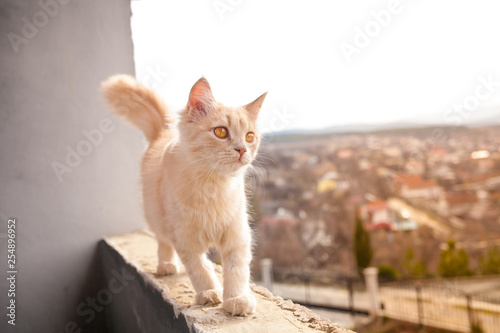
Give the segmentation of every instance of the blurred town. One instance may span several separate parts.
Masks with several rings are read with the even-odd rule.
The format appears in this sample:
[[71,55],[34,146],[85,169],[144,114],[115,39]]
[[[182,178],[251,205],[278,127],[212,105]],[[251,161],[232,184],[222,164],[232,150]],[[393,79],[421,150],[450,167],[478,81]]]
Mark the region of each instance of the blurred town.
[[[499,251],[500,239],[500,126],[476,128],[454,127],[433,127],[350,134],[282,135],[270,136],[263,144],[253,172],[248,181],[251,205],[255,213],[253,225],[257,236],[255,273],[258,277],[258,261],[263,258],[272,258],[276,276],[282,268],[307,273],[325,272],[338,275],[357,275],[359,269],[353,248],[356,219],[360,220],[364,230],[370,234],[372,257],[369,265],[379,267],[380,275],[390,280],[433,277],[500,273]],[[442,255],[447,251],[459,251],[460,267],[446,267]]]

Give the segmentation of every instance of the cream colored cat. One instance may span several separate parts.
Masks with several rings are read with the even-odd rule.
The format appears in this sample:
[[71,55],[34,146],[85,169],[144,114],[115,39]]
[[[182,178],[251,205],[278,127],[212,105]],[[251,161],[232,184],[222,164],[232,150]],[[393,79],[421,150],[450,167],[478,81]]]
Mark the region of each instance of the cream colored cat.
[[[103,90],[106,98],[115,113],[129,121],[143,131],[150,144],[142,159],[142,177],[145,214],[148,224],[155,233],[158,241],[158,275],[174,274],[178,271],[177,254],[182,261],[196,291],[196,302],[203,305],[220,303],[223,298],[223,308],[233,315],[247,315],[255,310],[256,302],[249,287],[252,236],[248,221],[243,175],[257,153],[260,139],[256,127],[256,120],[266,95],[264,94],[251,103],[241,107],[228,107],[216,101],[205,78],[199,79],[192,87],[187,105],[178,123],[159,97],[150,89],[140,84],[132,77],[125,75],[116,75],[103,82]],[[220,251],[223,267],[223,289],[214,272],[213,264],[207,259],[205,254],[210,246],[216,246]]]

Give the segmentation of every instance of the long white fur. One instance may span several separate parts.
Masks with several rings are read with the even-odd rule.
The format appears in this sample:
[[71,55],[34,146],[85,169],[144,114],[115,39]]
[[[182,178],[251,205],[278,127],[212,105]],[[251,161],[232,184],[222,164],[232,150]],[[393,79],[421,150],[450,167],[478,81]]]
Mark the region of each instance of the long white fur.
[[[142,159],[142,181],[145,216],[158,241],[158,274],[175,274],[178,270],[178,256],[182,261],[197,293],[195,301],[199,304],[216,304],[223,301],[223,308],[233,315],[247,315],[255,311],[256,301],[249,288],[252,236],[249,228],[244,184],[244,172],[256,155],[260,141],[256,126],[256,120],[266,93],[251,103],[240,107],[228,107],[214,100],[208,81],[203,78],[198,80],[192,88],[186,108],[182,113],[180,121],[176,126],[170,112],[155,92],[138,83],[133,77],[119,74],[106,80],[102,85],[105,96],[113,111],[141,129],[150,143]],[[213,265],[204,255],[210,246],[216,246],[221,254],[223,266],[223,289],[215,274]],[[224,139],[215,137],[213,129],[220,126],[228,128],[231,137]],[[249,131],[255,134],[255,142],[246,142],[245,137]],[[247,150],[241,156],[235,148]]]

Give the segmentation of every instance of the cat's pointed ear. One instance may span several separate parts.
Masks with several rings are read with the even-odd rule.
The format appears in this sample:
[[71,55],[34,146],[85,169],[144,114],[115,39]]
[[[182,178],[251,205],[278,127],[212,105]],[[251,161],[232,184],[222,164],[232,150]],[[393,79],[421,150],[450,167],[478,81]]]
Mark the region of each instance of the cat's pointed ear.
[[194,84],[191,90],[187,106],[187,110],[188,114],[193,115],[199,114],[206,115],[215,102],[210,86],[207,80],[203,76]]
[[267,94],[267,92],[263,94],[262,95],[252,102],[244,106],[245,108],[252,116],[257,117],[258,114],[261,108]]

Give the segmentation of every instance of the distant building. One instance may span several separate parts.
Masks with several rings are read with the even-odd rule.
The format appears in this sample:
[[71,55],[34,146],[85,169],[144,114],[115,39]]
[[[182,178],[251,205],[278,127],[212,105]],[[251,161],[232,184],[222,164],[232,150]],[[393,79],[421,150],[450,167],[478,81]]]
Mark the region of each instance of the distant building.
[[445,216],[454,216],[463,214],[472,208],[473,205],[479,201],[476,191],[462,191],[456,192],[446,193],[442,195],[439,201],[438,205],[438,209],[441,214]]
[[363,171],[369,170],[374,168],[375,167],[367,158],[359,160],[358,164],[358,168]]
[[495,167],[495,161],[492,159],[488,158],[484,158],[482,159],[478,159],[477,162],[478,172],[487,172],[491,170]]
[[490,152],[486,150],[479,150],[471,153],[471,159],[485,159],[490,157]]
[[447,165],[441,165],[433,169],[432,172],[431,170],[433,176],[438,177],[443,180],[455,180],[456,176],[453,170]]
[[396,220],[398,221],[394,221],[392,225],[394,231],[408,231],[415,230],[418,228],[418,224],[415,221],[411,220]]
[[412,161],[407,162],[405,165],[405,169],[407,173],[414,175],[421,175],[424,173],[425,169],[425,164],[421,161],[412,160]]
[[402,156],[402,152],[400,147],[398,146],[391,146],[387,147],[382,150],[383,152],[386,156],[398,158]]
[[333,171],[331,171],[324,174],[320,179],[318,183],[317,188],[318,192],[337,191],[343,192],[347,191],[350,187],[349,181],[346,177],[341,175]]
[[386,202],[379,200],[375,200],[362,205],[360,209],[360,216],[365,222],[365,226],[367,230],[373,230],[384,229],[390,231],[408,231],[415,230],[419,227],[416,222],[409,219],[409,212],[405,211],[403,212],[402,216],[391,208],[389,206]]
[[384,228],[385,229],[392,230],[392,224],[394,220],[394,212],[389,208],[388,204],[380,200],[369,202],[361,206],[360,211],[360,217],[365,221],[365,225],[368,230],[372,230]]
[[353,150],[351,149],[342,149],[337,152],[337,157],[341,159],[347,159],[351,158],[353,154]]
[[442,191],[440,187],[432,180],[424,180],[421,176],[415,175],[406,175],[395,178],[395,183],[397,190],[400,196],[406,199],[414,199],[418,198],[425,199],[437,199],[440,195]]

